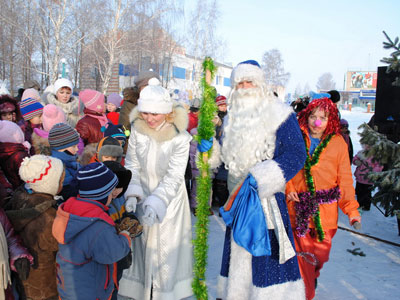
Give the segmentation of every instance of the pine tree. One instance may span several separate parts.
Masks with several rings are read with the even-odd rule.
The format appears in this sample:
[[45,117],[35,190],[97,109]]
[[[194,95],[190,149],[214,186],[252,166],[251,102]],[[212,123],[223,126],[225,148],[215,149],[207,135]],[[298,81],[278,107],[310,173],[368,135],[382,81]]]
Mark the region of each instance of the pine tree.
[[385,166],[382,172],[370,172],[367,178],[374,183],[374,187],[379,191],[373,195],[372,202],[376,205],[378,205],[385,210],[385,216],[392,216],[396,214],[400,211],[400,145],[388,140],[384,135],[377,132],[364,123],[358,128],[362,129],[360,143],[367,146],[365,150],[365,157],[372,157],[381,164]]
[[[394,49],[395,51],[391,53],[391,57],[382,59],[381,62],[387,63],[389,65],[387,69],[387,73],[390,73],[391,71],[396,72],[400,72],[400,59],[399,61],[400,53],[400,46],[399,39],[397,36],[393,42],[384,30],[383,32],[387,40],[387,42],[383,42],[383,47],[386,49]],[[400,86],[400,77],[396,77],[395,81],[392,84],[395,86]]]

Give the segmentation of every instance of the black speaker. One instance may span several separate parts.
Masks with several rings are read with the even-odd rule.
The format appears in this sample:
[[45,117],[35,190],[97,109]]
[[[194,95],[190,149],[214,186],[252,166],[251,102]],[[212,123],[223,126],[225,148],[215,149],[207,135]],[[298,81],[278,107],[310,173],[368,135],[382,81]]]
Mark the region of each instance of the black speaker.
[[379,132],[386,135],[391,140],[397,143],[400,139],[400,87],[392,85],[396,77],[400,76],[400,72],[394,72],[386,73],[387,67],[378,67],[378,73],[376,94],[375,107],[375,116],[374,120]]

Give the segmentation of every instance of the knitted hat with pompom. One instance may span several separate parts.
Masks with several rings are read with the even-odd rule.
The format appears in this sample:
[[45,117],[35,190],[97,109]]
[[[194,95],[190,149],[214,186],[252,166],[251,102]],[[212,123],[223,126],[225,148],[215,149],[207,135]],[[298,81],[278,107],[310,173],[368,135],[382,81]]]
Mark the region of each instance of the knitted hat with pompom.
[[19,174],[22,180],[27,184],[29,188],[38,193],[46,193],[52,195],[56,195],[59,189],[60,181],[64,168],[62,161],[54,157],[47,156],[43,155],[36,155],[24,158],[19,169]]
[[140,112],[160,114],[167,114],[172,112],[173,102],[170,97],[169,93],[166,89],[162,87],[160,81],[156,78],[152,78],[148,81],[148,85],[140,92],[140,96],[138,102],[138,111]]
[[64,123],[66,122],[66,118],[65,114],[62,109],[53,104],[49,104],[44,107],[43,111],[42,120],[43,129],[47,132],[49,132],[54,125],[58,123]]

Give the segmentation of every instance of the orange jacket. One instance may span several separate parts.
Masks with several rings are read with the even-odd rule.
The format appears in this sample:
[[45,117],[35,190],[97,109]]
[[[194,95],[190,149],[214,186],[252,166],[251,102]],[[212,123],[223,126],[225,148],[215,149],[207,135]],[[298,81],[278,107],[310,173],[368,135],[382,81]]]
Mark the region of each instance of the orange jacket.
[[[324,230],[337,228],[338,216],[338,207],[351,219],[360,216],[357,209],[359,205],[355,198],[355,191],[353,185],[353,181],[347,145],[341,135],[334,135],[326,147],[321,153],[319,162],[310,169],[314,180],[316,190],[324,190],[333,188],[339,186],[341,193],[341,197],[338,202],[334,202],[329,204],[321,204],[319,207],[322,227]],[[286,195],[290,192],[295,192],[299,193],[308,191],[303,167],[287,184],[286,189]],[[296,228],[296,220],[295,202],[287,200],[287,204],[291,222],[293,228]],[[310,220],[309,228],[315,228],[314,223]],[[310,147],[310,141],[307,134],[306,143]]]

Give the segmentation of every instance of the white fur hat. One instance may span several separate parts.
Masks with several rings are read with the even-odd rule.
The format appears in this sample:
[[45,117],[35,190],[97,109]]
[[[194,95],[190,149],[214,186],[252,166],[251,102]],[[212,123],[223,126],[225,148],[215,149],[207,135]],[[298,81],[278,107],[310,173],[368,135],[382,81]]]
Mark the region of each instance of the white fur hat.
[[167,114],[172,112],[173,103],[169,94],[167,90],[160,85],[160,81],[156,78],[151,78],[149,81],[147,86],[140,92],[140,96],[138,100],[138,111],[141,112],[161,114]]
[[35,192],[46,193],[54,196],[58,193],[60,179],[62,175],[64,168],[62,161],[54,157],[47,156],[43,155],[36,155],[24,158],[19,170],[19,174],[22,180],[27,183],[30,188]]
[[60,88],[67,87],[71,89],[72,92],[73,88],[73,85],[71,81],[65,78],[61,78],[57,80],[56,81],[54,84],[54,94],[57,94],[57,92]]
[[253,60],[249,60],[240,63],[234,68],[231,74],[231,88],[235,88],[238,83],[246,80],[254,82],[257,86],[260,83],[264,83],[265,81],[265,76],[263,71],[257,62]]

